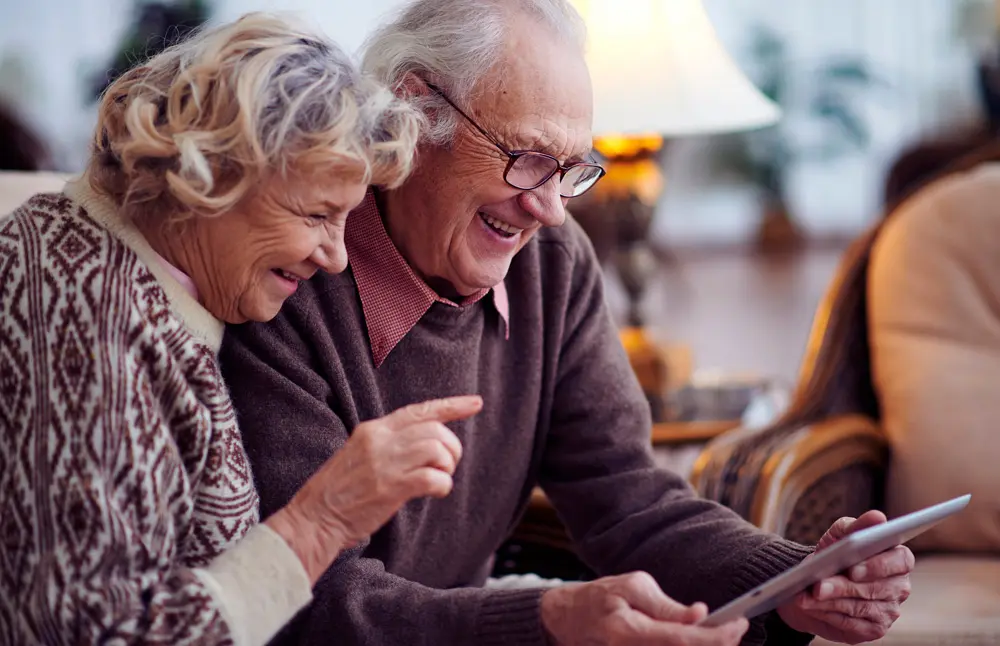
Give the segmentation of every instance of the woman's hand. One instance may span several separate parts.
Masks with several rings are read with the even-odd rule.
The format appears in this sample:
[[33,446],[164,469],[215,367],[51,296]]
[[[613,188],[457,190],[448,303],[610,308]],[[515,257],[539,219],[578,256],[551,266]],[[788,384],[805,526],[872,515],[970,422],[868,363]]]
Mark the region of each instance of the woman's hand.
[[352,547],[375,532],[410,499],[426,496],[444,497],[452,490],[452,477],[462,453],[460,441],[443,423],[467,418],[482,410],[482,399],[477,396],[464,396],[429,401],[404,407],[384,417],[359,424],[346,444],[311,477],[288,505],[267,519],[266,524],[284,538],[298,555],[314,584],[342,550]]

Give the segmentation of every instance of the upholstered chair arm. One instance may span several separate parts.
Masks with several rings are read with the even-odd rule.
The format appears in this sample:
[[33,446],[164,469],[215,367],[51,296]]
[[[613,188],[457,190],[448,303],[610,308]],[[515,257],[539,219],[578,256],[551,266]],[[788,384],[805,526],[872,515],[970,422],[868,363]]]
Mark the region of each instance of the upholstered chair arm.
[[691,479],[693,486],[702,495],[727,505],[761,528],[804,543],[814,543],[835,520],[842,516],[855,516],[880,504],[882,476],[889,449],[884,434],[874,421],[861,415],[846,415],[799,427],[782,425],[761,429],[740,428],[724,434],[708,444],[697,460]]

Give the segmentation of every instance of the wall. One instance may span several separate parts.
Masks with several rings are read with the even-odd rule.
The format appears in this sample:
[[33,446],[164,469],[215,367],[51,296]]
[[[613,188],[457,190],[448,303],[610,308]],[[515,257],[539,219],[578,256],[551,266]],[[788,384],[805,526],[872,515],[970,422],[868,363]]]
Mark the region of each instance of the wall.
[[61,163],[67,169],[77,169],[85,151],[86,132],[93,119],[84,106],[85,78],[107,58],[127,19],[131,4],[125,0],[95,0],[87,3],[68,0],[34,0],[23,2],[0,0],[0,80],[0,91],[5,100],[12,102],[54,147]]
[[[972,51],[955,37],[955,0],[704,0],[726,48],[737,55],[746,48],[747,27],[758,19],[786,35],[795,62],[802,70],[832,54],[861,55],[891,86],[866,98],[864,108],[877,136],[869,151],[828,164],[802,163],[791,170],[793,208],[809,230],[820,233],[854,232],[876,217],[885,169],[901,146],[923,134],[975,116]],[[131,0],[0,0],[0,94],[14,101],[52,142],[65,170],[76,170],[83,165],[94,111],[85,100],[87,78],[105,64],[132,14]],[[757,223],[753,192],[744,185],[720,182],[705,167],[705,152],[712,140],[694,139],[676,141],[667,164],[668,187],[654,233],[668,243],[723,242],[744,237]],[[383,14],[400,3],[395,1],[288,0],[282,8],[303,16],[353,51]],[[215,0],[216,20],[231,20],[246,11],[274,7],[263,0]],[[810,123],[797,123],[794,109],[786,115],[792,125],[808,136]],[[22,62],[20,73],[11,56]]]
[[[13,102],[31,123],[52,143],[61,166],[66,170],[77,171],[84,163],[94,116],[93,107],[87,99],[87,80],[109,60],[132,17],[133,1],[127,0],[0,0],[0,97]],[[297,15],[329,34],[348,50],[354,51],[383,14],[400,3],[389,0],[368,0],[364,2],[345,2],[337,0],[287,0],[281,3],[282,11]],[[274,9],[275,3],[262,0],[214,0],[214,20],[231,20],[248,11]]]
[[[966,0],[805,0],[778,2],[771,0],[703,0],[726,48],[746,67],[748,26],[760,21],[786,38],[792,65],[792,104],[784,114],[785,125],[797,140],[806,142],[816,135],[817,124],[803,116],[802,106],[795,101],[795,93],[808,94],[809,70],[830,57],[858,57],[886,82],[886,87],[867,92],[860,103],[874,136],[869,150],[827,162],[804,160],[789,170],[791,211],[806,230],[817,235],[850,236],[879,217],[885,171],[902,148],[920,138],[978,118],[974,63],[977,47],[991,32],[992,7],[989,2],[979,3],[980,13],[959,14],[958,10]],[[667,162],[668,186],[655,225],[655,236],[667,244],[729,243],[750,237],[760,218],[753,191],[743,184],[722,182],[706,166],[713,138],[693,138],[674,141]],[[957,20],[960,15],[971,16],[978,29],[962,31]]]

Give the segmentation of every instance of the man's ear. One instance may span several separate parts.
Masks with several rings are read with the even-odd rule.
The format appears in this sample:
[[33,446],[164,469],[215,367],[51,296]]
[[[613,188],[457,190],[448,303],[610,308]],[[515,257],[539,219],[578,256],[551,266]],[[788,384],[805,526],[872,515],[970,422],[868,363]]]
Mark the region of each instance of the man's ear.
[[425,80],[413,72],[407,72],[396,87],[396,94],[400,99],[410,102],[422,111],[429,123],[433,126],[437,121],[441,103],[436,94]]
[[412,72],[407,72],[396,88],[396,93],[401,99],[408,100],[418,99],[429,95],[431,91],[424,80]]

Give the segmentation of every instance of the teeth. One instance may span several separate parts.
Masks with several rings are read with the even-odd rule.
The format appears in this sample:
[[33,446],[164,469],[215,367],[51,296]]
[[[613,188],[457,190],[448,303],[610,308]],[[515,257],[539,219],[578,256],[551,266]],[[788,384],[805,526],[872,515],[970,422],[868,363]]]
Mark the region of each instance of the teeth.
[[494,218],[484,213],[480,213],[480,217],[489,225],[496,229],[512,235],[521,232],[522,229],[514,227],[508,224]]
[[287,280],[295,282],[300,282],[301,278],[282,269],[278,269],[279,274]]

